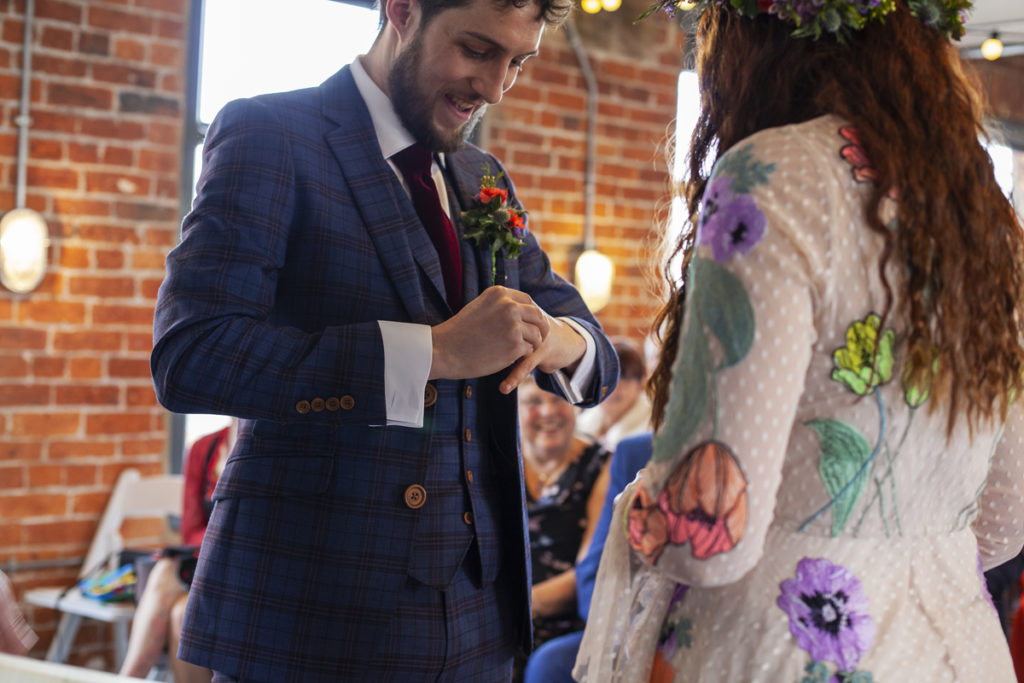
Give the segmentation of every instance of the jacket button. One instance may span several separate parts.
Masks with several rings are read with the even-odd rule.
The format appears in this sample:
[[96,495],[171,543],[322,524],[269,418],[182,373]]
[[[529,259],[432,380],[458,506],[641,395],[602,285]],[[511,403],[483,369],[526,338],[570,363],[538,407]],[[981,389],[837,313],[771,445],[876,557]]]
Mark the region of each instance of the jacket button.
[[327,410],[333,412],[337,411],[340,407],[340,400],[336,397],[330,397],[325,401],[325,406]]
[[467,428],[464,435],[465,437],[465,441],[467,442],[471,442],[472,438],[471,430]]
[[474,520],[472,511],[466,511],[463,515],[463,520],[465,524],[469,525],[473,525]]
[[425,490],[421,485],[415,484],[408,486],[404,493],[404,503],[411,509],[419,509],[425,504],[426,496]]
[[325,400],[319,397],[315,397],[311,402],[311,407],[314,412],[322,412],[325,407]]
[[424,396],[424,406],[429,407],[435,404],[437,399],[437,388],[432,384],[428,383],[425,385]]
[[311,408],[310,402],[306,400],[301,400],[296,404],[295,408],[297,412],[301,414],[305,414],[309,412]]
[[464,394],[466,399],[468,399],[472,398],[472,394],[473,392],[472,386],[467,386],[466,385]]
[[350,410],[354,407],[355,403],[354,399],[350,395],[345,395],[340,398],[340,407],[344,410]]
[[466,476],[468,483],[472,484],[474,480],[474,476],[472,470],[468,469],[466,471]]

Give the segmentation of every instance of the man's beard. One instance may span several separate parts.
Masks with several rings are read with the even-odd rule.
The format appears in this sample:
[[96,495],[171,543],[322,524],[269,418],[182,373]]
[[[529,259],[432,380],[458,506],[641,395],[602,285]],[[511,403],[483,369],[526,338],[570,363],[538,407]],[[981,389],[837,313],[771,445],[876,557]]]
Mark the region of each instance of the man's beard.
[[447,153],[455,152],[461,148],[485,112],[486,106],[479,106],[464,125],[452,131],[441,131],[433,122],[433,107],[428,95],[420,90],[417,68],[423,65],[421,36],[417,35],[405,50],[397,57],[388,74],[388,83],[392,104],[403,125],[414,136],[418,142],[434,152]]

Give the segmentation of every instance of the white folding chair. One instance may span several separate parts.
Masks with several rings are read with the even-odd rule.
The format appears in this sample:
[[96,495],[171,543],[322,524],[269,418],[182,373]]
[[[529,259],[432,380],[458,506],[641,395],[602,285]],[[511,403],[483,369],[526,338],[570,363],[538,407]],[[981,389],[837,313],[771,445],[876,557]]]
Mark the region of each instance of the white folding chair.
[[[113,561],[124,547],[121,526],[125,519],[181,515],[184,483],[182,475],[159,475],[142,478],[136,469],[126,469],[120,474],[100,521],[93,539],[79,573],[79,581],[105,561]],[[123,661],[127,648],[128,626],[134,615],[134,604],[121,602],[105,603],[83,596],[77,587],[51,587],[29,590],[24,595],[24,602],[62,612],[57,631],[47,653],[47,661],[65,663],[83,617],[113,624],[115,654],[117,667]]]

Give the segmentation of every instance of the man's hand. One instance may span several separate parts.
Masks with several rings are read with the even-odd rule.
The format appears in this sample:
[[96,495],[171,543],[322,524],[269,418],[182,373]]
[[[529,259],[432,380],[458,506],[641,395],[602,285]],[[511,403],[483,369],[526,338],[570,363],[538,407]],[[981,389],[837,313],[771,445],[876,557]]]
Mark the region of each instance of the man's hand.
[[433,352],[429,378],[463,379],[489,375],[502,369],[540,349],[550,330],[552,318],[539,308],[527,294],[500,286],[491,286],[450,319],[431,328]]
[[508,375],[499,388],[502,393],[508,394],[529,376],[535,367],[546,373],[551,373],[572,365],[582,357],[586,349],[586,343],[582,336],[570,325],[562,320],[550,316],[545,312],[541,311],[548,320],[549,330],[542,343],[536,350],[521,359]]

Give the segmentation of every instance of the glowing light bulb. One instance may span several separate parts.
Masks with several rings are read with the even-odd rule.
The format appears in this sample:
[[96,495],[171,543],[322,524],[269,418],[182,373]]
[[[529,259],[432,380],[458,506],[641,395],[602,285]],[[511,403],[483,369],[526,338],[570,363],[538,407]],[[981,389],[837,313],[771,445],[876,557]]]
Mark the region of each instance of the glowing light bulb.
[[981,46],[981,54],[986,60],[993,61],[997,59],[1002,55],[1003,49],[1003,45],[997,33],[994,32],[990,38],[985,40]]
[[591,312],[597,312],[609,303],[611,296],[611,288],[614,272],[613,262],[606,256],[595,250],[587,250],[582,253],[576,262],[575,273],[576,286]]
[[581,0],[581,8],[586,12],[591,14],[595,14],[601,10],[601,0]]
[[696,0],[680,0],[675,5],[677,9],[684,11],[688,11],[693,9],[696,5]]
[[609,12],[613,12],[617,10],[621,7],[622,0],[601,0],[601,6],[604,10]]

